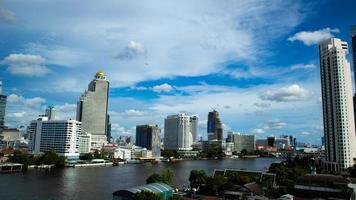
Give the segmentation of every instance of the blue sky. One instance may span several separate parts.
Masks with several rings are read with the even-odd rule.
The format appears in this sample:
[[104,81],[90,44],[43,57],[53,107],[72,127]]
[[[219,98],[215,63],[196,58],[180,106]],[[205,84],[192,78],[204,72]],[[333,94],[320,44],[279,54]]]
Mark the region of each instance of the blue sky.
[[206,138],[206,120],[208,112],[214,108],[219,111],[226,131],[239,131],[243,133],[256,134],[257,139],[271,135],[290,134],[305,142],[319,143],[322,135],[322,116],[320,98],[320,82],[317,43],[324,39],[335,36],[350,43],[350,26],[356,23],[355,1],[297,1],[293,0],[255,1],[136,1],[50,1],[35,0],[31,1],[1,0],[0,5],[0,78],[4,86],[4,92],[9,96],[6,119],[7,125],[16,127],[27,124],[38,115],[42,113],[47,105],[56,105],[60,119],[75,118],[76,102],[96,72],[104,69],[111,83],[110,94],[110,111],[114,135],[133,135],[136,124],[155,123],[163,128],[164,116],[181,112],[198,115],[200,119],[200,135]]

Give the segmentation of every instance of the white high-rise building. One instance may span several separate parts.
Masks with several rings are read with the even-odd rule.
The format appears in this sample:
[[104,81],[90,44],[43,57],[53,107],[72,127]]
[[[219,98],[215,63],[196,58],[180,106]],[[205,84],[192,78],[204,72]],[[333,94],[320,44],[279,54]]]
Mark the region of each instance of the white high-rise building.
[[164,133],[164,147],[165,149],[174,150],[192,150],[193,138],[191,131],[191,127],[190,118],[191,117],[184,114],[178,114],[176,115],[172,115],[168,116],[165,120]]
[[46,109],[45,114],[48,118],[48,120],[55,120],[56,118],[56,110],[54,106],[48,106]]
[[54,150],[58,155],[64,156],[69,159],[79,159],[79,136],[81,132],[81,122],[74,120],[48,120],[48,117],[40,117],[36,120],[33,120],[30,125],[29,129],[30,137],[30,142],[29,147],[33,154],[38,154],[43,153],[46,151]]
[[97,72],[94,78],[88,86],[88,90],[84,92],[77,104],[77,115],[76,119],[82,122],[82,133],[86,132],[91,134],[92,148],[100,148],[107,143],[108,119],[108,101],[109,83],[104,72]]
[[321,83],[323,110],[324,133],[325,143],[325,167],[327,171],[342,171],[354,164],[353,160],[356,156],[356,143],[353,105],[352,94],[352,87],[350,67],[350,63],[347,61],[346,56],[348,53],[348,44],[336,38],[331,38],[324,41],[319,44],[320,63]]

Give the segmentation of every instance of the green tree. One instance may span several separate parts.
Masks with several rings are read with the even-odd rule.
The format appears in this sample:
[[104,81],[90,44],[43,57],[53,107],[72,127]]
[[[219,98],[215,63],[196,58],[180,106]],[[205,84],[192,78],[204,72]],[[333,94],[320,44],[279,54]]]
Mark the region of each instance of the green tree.
[[92,153],[82,153],[84,154],[80,154],[79,159],[82,160],[92,160],[93,158],[93,157]]
[[54,151],[46,151],[43,155],[39,157],[36,164],[42,165],[40,164],[50,165],[54,164],[57,167],[63,167],[65,164],[65,158],[62,156],[57,155]]
[[249,154],[248,153],[246,149],[242,149],[240,153],[242,156]]
[[206,184],[206,183],[208,176],[207,176],[205,171],[203,170],[192,170],[190,173],[189,180],[191,188],[197,188],[204,184]]
[[156,183],[159,182],[163,182],[163,180],[160,174],[155,173],[153,174],[146,179],[146,184]]
[[97,150],[96,149],[93,155],[94,159],[102,159],[102,157],[101,153]]
[[174,171],[170,169],[165,169],[161,171],[160,174],[164,183],[169,184],[171,184],[172,180],[174,176]]
[[30,165],[34,163],[34,159],[32,155],[28,154],[25,154],[20,151],[16,150],[12,156],[10,156],[8,161],[10,162],[23,164],[23,171],[26,171],[28,167],[28,165]]
[[163,197],[160,195],[158,195],[148,191],[142,191],[140,192],[135,194],[134,196],[134,200],[163,200]]
[[166,150],[161,150],[161,156],[165,158],[175,157],[173,156],[175,155],[174,152],[172,150],[164,149]]

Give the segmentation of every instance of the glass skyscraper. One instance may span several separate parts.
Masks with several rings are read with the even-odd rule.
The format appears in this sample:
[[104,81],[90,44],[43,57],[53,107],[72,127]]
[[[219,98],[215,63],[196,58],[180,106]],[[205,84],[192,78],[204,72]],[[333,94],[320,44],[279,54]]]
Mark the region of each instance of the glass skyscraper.
[[215,110],[211,111],[213,112],[209,112],[208,116],[207,129],[208,139],[209,141],[214,140],[216,140],[221,141],[223,138],[223,130],[222,123],[219,116],[219,112],[218,112]]

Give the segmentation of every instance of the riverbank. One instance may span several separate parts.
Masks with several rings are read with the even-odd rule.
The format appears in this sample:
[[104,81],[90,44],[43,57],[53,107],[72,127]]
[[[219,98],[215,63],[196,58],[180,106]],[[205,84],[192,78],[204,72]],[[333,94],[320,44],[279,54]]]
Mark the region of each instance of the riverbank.
[[190,171],[194,169],[204,169],[208,174],[212,175],[214,170],[230,168],[235,169],[246,169],[258,171],[266,171],[272,162],[280,162],[280,159],[272,158],[259,158],[257,159],[234,159],[212,160],[192,160],[181,162],[162,162],[158,164],[147,163],[139,164],[127,164],[116,167],[89,167],[54,169],[52,170],[29,170],[23,173],[9,174],[0,174],[0,191],[8,191],[5,193],[0,193],[0,199],[86,199],[90,200],[99,199],[112,199],[112,191],[123,189],[145,184],[146,179],[152,174],[167,168],[172,169],[175,173],[172,184],[176,187],[188,186]]

